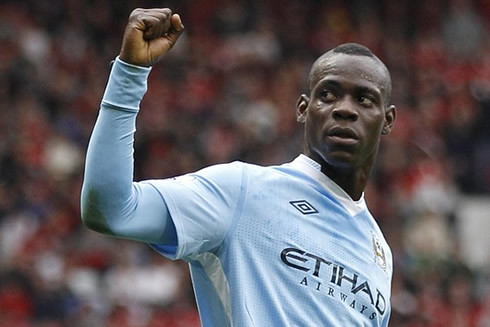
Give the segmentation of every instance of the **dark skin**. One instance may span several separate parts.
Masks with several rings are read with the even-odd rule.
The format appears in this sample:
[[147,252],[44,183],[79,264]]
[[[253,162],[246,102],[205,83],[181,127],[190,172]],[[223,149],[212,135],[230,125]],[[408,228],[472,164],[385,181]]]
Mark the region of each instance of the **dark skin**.
[[130,64],[149,67],[160,61],[167,52],[171,50],[183,32],[184,28],[180,16],[174,13],[168,8],[159,8],[147,9],[137,8],[131,13],[124,33],[120,55],[120,59]]
[[393,127],[396,117],[396,110],[394,106],[387,103],[389,88],[391,82],[387,71],[383,64],[376,59],[371,57],[338,53],[333,53],[325,58],[312,72],[311,92],[309,96],[302,94],[297,103],[297,120],[305,124],[304,154],[322,165],[322,172],[335,182],[354,200],[359,200],[366,186],[377,155],[381,136],[389,134]]

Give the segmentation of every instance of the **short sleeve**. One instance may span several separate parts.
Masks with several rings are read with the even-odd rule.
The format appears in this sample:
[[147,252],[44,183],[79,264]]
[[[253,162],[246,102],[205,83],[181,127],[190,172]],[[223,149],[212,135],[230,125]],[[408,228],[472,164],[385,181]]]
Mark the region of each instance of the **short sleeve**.
[[151,244],[153,248],[170,259],[185,259],[195,254],[206,252],[211,252],[220,246],[225,238],[234,220],[238,214],[237,210],[241,194],[245,191],[243,183],[244,166],[241,162],[228,163],[208,167],[197,172],[188,174],[173,178],[148,181],[159,191],[167,206],[177,234],[177,246],[171,247],[163,245]]

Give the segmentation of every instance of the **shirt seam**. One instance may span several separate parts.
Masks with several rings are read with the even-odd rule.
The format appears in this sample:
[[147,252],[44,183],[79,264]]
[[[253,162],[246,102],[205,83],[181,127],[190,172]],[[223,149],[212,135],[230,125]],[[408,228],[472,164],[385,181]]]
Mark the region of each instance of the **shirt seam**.
[[242,217],[243,209],[245,201],[247,191],[248,187],[248,177],[247,170],[245,165],[241,165],[241,177],[239,193],[232,219],[229,227],[221,243],[217,248],[216,254],[224,252],[227,247],[229,243],[228,240],[232,238],[236,230],[238,223]]
[[[159,190],[160,195],[168,207],[169,209],[169,217],[173,222],[176,229],[177,245],[177,250],[175,254],[175,259],[180,259],[185,258],[181,255],[186,252],[186,242],[181,243],[181,239],[178,234],[181,234],[183,239],[185,239],[186,233],[184,226],[181,221],[180,214],[174,201],[173,197],[164,190],[156,189]],[[161,194],[160,192],[164,192],[166,194]]]

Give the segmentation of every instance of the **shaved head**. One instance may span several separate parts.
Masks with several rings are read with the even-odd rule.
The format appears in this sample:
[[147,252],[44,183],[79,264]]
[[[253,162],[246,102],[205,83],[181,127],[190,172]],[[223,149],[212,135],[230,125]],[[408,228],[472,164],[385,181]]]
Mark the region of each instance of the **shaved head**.
[[331,64],[333,58],[338,55],[347,55],[367,57],[373,60],[373,64],[379,66],[379,71],[384,76],[381,76],[383,81],[381,87],[384,91],[385,103],[387,106],[391,100],[392,83],[389,71],[383,62],[368,48],[362,45],[355,43],[345,43],[347,44],[342,44],[330,50],[319,57],[313,64],[310,71],[308,79],[310,93],[314,86],[322,77],[322,73],[325,67]]

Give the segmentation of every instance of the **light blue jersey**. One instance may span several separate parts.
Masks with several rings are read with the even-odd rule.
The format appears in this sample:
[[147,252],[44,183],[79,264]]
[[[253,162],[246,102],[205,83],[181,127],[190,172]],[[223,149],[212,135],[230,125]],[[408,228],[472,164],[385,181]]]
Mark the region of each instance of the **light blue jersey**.
[[364,200],[353,202],[345,192],[322,173],[318,164],[302,154],[291,163],[273,167],[261,167],[239,162],[209,167],[198,172],[172,179],[148,181],[162,194],[176,228],[179,246],[175,249],[152,245],[156,250],[173,259],[184,259],[190,263],[195,292],[204,326],[387,326],[390,312],[390,290],[392,270],[391,252],[378,226],[366,208]]
[[354,201],[337,185],[320,171],[320,165],[302,154],[292,162],[278,166],[264,167],[238,162],[212,166],[191,174],[173,178],[136,183],[132,181],[133,136],[139,103],[146,89],[146,79],[150,69],[131,66],[117,61],[105,93],[100,114],[89,145],[82,198],[82,216],[101,225],[97,229],[120,236],[150,243],[153,248],[171,259],[182,259],[190,263],[194,289],[203,327],[294,326],[306,327],[331,326],[387,326],[389,321],[392,268],[392,254],[377,224],[367,209],[364,198]]

